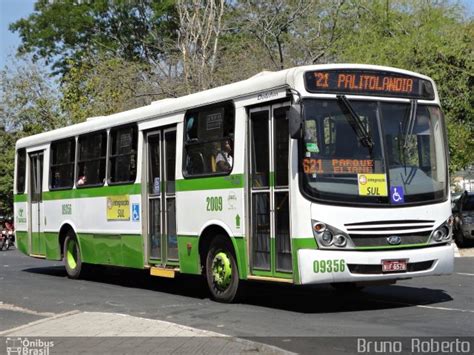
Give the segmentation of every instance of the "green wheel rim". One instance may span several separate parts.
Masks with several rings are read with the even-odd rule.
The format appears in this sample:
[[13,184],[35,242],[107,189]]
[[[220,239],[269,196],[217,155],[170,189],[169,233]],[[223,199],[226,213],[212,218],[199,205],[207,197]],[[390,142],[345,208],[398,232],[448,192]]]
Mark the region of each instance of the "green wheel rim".
[[231,262],[229,256],[224,252],[218,252],[215,256],[212,262],[212,273],[213,281],[217,288],[221,290],[224,290],[230,285],[232,277],[232,271]]
[[67,245],[66,256],[66,260],[68,265],[71,269],[75,269],[77,266],[77,249],[76,242],[73,240],[69,240]]

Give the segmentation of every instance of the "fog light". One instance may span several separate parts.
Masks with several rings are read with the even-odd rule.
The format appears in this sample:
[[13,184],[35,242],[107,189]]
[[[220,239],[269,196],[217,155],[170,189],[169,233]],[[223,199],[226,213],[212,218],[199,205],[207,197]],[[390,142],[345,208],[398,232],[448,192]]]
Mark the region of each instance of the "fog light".
[[324,223],[318,222],[313,225],[313,230],[318,233],[320,233],[326,230],[326,225]]
[[328,246],[332,243],[333,237],[332,233],[328,230],[327,230],[322,234],[321,239],[323,244],[327,246]]
[[339,247],[344,247],[347,243],[347,238],[345,236],[341,235],[337,235],[335,238],[334,244]]

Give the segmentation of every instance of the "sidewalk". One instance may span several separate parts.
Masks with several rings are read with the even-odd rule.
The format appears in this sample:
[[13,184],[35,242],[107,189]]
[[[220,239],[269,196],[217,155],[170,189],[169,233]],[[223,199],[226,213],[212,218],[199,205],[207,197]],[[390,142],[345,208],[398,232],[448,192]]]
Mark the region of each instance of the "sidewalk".
[[[155,320],[114,313],[88,312],[73,311],[39,320],[16,328],[0,332],[0,337],[5,338],[6,353],[16,354],[19,346],[29,349],[43,349],[45,354],[152,354],[239,354],[243,353],[282,354],[291,354],[286,351],[275,347],[259,343],[159,320]],[[0,338],[0,353],[3,353],[3,342]],[[23,349],[19,354],[25,353]]]

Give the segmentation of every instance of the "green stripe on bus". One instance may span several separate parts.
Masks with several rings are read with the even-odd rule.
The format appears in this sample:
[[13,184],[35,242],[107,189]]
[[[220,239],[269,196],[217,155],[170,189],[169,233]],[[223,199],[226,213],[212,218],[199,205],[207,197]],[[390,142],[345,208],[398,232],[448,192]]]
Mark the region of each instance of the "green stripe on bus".
[[433,244],[425,243],[419,243],[417,244],[400,245],[396,246],[375,246],[359,247],[355,247],[355,250],[378,250],[395,249],[412,248],[416,248],[430,246]]
[[102,197],[124,195],[133,195],[141,193],[141,184],[133,184],[131,185],[126,185],[108,186],[100,187],[84,188],[69,190],[48,191],[43,193],[43,200],[49,200],[72,199],[79,198]]
[[18,194],[14,196],[14,202],[26,202],[27,200],[28,195],[26,194]]
[[244,187],[244,174],[235,174],[235,175],[212,177],[186,179],[176,180],[176,190],[181,192],[186,191],[213,190],[216,189],[223,189],[240,188]]

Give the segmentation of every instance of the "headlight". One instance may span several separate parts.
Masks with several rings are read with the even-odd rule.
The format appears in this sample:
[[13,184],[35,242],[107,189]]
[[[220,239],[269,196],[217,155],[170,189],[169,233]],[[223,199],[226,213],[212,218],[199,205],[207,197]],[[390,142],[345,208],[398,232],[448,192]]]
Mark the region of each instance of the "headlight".
[[347,238],[343,235],[337,235],[334,239],[334,244],[339,247],[343,247],[346,246],[347,242]]
[[323,248],[329,249],[350,248],[354,248],[354,244],[348,235],[344,232],[334,227],[322,222],[312,220],[312,226],[313,234],[318,245]]
[[432,232],[431,237],[431,242],[439,243],[444,242],[450,241],[451,239],[451,228],[452,228],[449,224],[449,219],[448,221],[444,223]]
[[333,235],[330,230],[326,230],[322,233],[321,237],[321,241],[322,241],[324,245],[328,246],[332,244],[333,239]]

